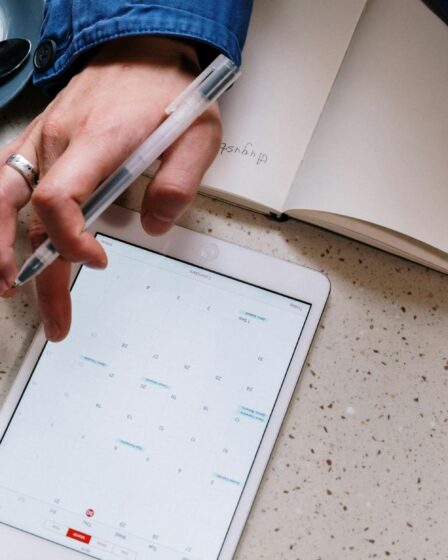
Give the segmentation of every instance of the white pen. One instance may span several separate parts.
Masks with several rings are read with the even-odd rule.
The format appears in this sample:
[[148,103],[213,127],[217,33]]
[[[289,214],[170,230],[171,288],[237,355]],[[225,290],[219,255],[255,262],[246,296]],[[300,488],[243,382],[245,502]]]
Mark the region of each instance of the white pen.
[[[223,55],[219,55],[166,109],[167,118],[161,124],[125,162],[110,177],[100,184],[91,196],[81,207],[87,229],[125,190],[139,176],[206,110],[240,75],[240,70],[232,61]],[[48,239],[38,247],[29,259],[25,262],[16,279],[13,287],[18,287],[36,276],[57,259],[59,255],[53,243]]]

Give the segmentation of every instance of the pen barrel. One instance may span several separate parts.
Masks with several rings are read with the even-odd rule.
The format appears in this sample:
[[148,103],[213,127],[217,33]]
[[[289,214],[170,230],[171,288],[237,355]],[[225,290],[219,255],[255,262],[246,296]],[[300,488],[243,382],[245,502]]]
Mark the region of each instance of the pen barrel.
[[131,183],[162,155],[165,150],[201,115],[210,103],[199,92],[168,117],[149,137],[134,154],[129,157],[120,168],[101,184],[81,207],[84,216],[86,227],[90,226],[103,211],[111,204],[129,187]]
[[48,239],[43,243],[41,244],[35,252],[34,255],[36,257],[43,263],[45,263],[45,265],[49,265],[53,263],[58,257],[58,253],[55,247],[51,241]]
[[32,278],[38,274],[44,269],[51,264],[58,258],[58,254],[54,246],[48,238],[45,242],[43,242],[33,254],[24,264],[19,273],[16,280],[19,284],[23,284],[27,282]]
[[165,120],[151,135],[147,140],[143,142],[140,149],[128,158],[124,165],[128,168],[131,174],[138,176],[160,157],[167,148],[190,127],[195,120],[204,112],[211,103],[198,91],[197,91],[171,114]]

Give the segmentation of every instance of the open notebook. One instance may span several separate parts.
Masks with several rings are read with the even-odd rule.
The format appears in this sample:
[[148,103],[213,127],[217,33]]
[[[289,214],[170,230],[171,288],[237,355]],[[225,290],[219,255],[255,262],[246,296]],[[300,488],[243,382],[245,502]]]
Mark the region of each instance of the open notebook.
[[448,268],[448,27],[418,0],[256,0],[244,57],[243,76],[222,101],[224,137],[220,153],[204,179],[203,192],[253,209],[287,215],[319,225],[445,272]]

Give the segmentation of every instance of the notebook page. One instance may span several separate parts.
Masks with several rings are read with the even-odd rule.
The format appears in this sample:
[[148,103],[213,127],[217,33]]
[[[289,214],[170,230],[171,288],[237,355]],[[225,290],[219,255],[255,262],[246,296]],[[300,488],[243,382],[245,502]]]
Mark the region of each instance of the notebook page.
[[448,27],[418,0],[369,0],[302,165],[285,208],[329,212],[364,220],[415,238],[443,251],[448,251],[447,213],[448,209]]
[[217,159],[203,180],[203,184],[238,196],[246,198],[280,211],[312,134],[365,3],[363,0],[256,0],[244,54],[243,75],[221,101],[224,129],[223,143]]

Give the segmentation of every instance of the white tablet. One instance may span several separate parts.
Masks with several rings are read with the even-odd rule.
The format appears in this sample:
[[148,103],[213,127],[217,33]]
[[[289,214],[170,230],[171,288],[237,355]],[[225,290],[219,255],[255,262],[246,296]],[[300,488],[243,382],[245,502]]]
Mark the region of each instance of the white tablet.
[[82,267],[77,274],[71,291],[74,305],[73,326],[67,339],[60,343],[46,343],[42,330],[37,333],[0,415],[0,556],[8,560],[81,560],[88,557],[104,560],[227,560],[232,558],[329,293],[329,282],[323,274],[178,227],[162,238],[151,238],[142,231],[138,215],[114,206],[93,228],[107,253],[110,265],[101,272]]

